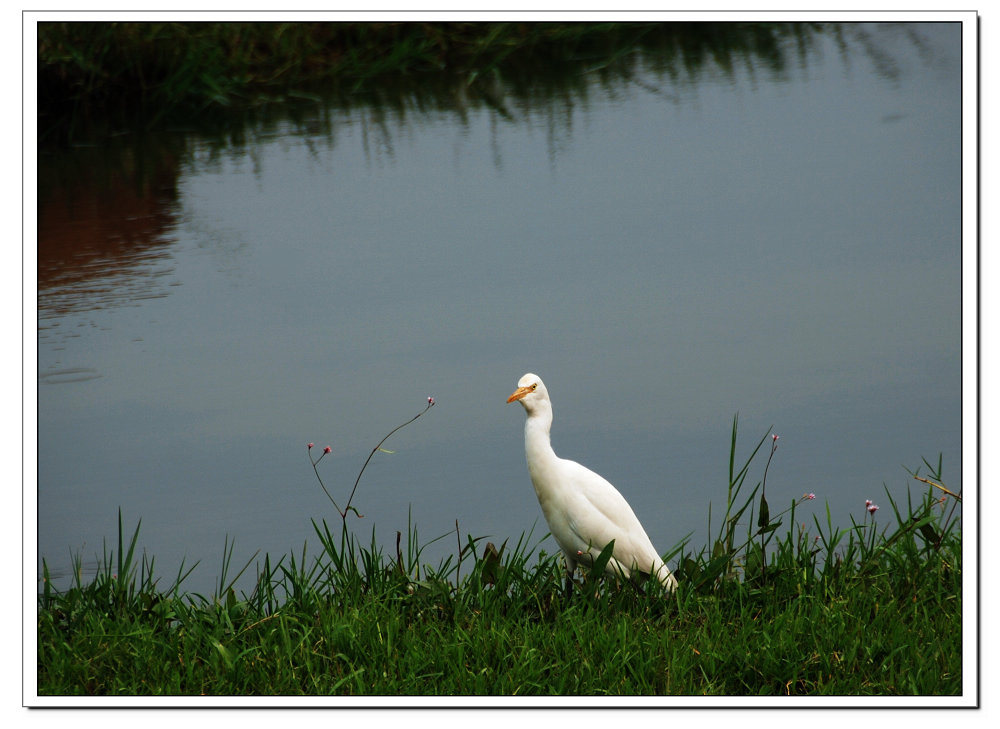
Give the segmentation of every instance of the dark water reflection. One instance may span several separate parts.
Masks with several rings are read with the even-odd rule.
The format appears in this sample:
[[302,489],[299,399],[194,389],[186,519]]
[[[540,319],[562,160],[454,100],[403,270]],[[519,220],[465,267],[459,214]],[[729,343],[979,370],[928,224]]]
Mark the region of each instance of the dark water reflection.
[[740,410],[747,447],[773,423],[784,446],[767,479],[771,506],[813,490],[842,524],[887,483],[905,498],[905,471],[943,451],[950,488],[961,484],[959,27],[943,25],[712,25],[660,28],[635,47],[503,73],[470,85],[445,76],[416,85],[386,83],[351,94],[335,89],[176,129],[39,154],[39,435],[49,447],[39,456],[39,550],[58,570],[76,549],[88,560],[114,532],[119,505],[129,521],[143,517],[143,542],[169,575],[182,556],[205,561],[188,587],[210,590],[225,533],[247,552],[282,554],[312,537],[309,519],[332,515],[304,457],[305,442],[333,443],[327,482],[351,483],[368,448],[432,394],[440,406],[388,445],[397,454],[374,460],[359,495],[363,533],[375,526],[387,545],[411,515],[426,539],[454,527],[502,539],[528,530],[539,515],[523,464],[520,414],[502,402],[524,370],[541,373],[555,397],[557,451],[600,470],[625,491],[663,552],[691,531],[693,546],[703,544],[709,503],[724,497],[730,418]]
[[[139,306],[145,300],[167,296],[172,285],[171,232],[177,223],[175,213],[180,158],[178,152],[158,145],[153,149],[121,142],[108,145],[82,147],[67,153],[44,152],[39,158],[38,247],[39,344],[63,352],[65,338],[82,336],[81,328],[103,326],[86,316],[89,312],[124,306]],[[91,368],[67,367],[57,358],[38,374],[41,384],[73,382],[100,376]]]

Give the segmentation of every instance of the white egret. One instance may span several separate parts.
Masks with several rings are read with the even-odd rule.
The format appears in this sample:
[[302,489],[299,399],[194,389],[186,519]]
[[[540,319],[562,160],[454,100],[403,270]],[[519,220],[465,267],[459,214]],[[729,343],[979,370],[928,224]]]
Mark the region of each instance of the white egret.
[[528,373],[521,378],[514,393],[507,399],[508,403],[519,401],[526,411],[525,446],[528,469],[542,511],[551,532],[565,556],[571,578],[578,563],[590,565],[609,543],[614,540],[613,554],[606,567],[606,573],[628,577],[635,573],[653,574],[670,591],[676,587],[677,581],[662,560],[629,504],[616,488],[604,478],[576,462],[557,457],[551,445],[550,432],[553,416],[552,406],[546,387],[538,376]]

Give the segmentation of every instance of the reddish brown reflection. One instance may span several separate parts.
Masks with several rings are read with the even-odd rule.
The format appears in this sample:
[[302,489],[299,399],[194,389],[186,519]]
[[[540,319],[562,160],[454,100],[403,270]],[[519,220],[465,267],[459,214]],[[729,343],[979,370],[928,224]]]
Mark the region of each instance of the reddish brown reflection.
[[116,146],[82,148],[40,154],[38,212],[38,299],[40,319],[69,313],[134,303],[140,299],[166,295],[161,279],[170,262],[169,247],[173,240],[171,233],[176,223],[176,191],[180,152],[161,145],[120,145]]

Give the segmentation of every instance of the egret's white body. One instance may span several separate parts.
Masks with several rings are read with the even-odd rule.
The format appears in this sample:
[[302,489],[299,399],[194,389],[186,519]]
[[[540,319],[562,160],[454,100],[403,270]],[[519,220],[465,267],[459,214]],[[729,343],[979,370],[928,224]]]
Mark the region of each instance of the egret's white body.
[[506,402],[520,401],[526,412],[525,445],[528,469],[541,509],[551,532],[564,554],[571,577],[578,563],[590,565],[609,543],[614,540],[613,556],[605,568],[608,574],[629,576],[635,573],[653,574],[668,589],[676,588],[677,582],[655,549],[633,510],[617,489],[604,478],[576,462],[557,457],[551,445],[550,432],[553,416],[551,403],[546,387],[538,376],[528,373],[519,380],[517,389]]

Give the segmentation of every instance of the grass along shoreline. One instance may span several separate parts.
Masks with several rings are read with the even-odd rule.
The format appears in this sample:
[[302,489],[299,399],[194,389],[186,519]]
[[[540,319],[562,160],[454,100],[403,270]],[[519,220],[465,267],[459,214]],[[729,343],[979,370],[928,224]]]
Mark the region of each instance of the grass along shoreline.
[[772,517],[765,500],[766,477],[749,489],[749,467],[770,436],[766,434],[739,472],[731,458],[727,508],[711,550],[690,555],[681,545],[666,557],[681,583],[671,596],[654,580],[640,585],[585,575],[568,586],[561,558],[545,553],[529,535],[497,547],[467,535],[460,551],[433,566],[423,562],[417,529],[398,535],[395,554],[384,554],[373,537],[366,545],[347,528],[346,508],[340,524],[314,523],[320,550],[254,562],[255,588],[238,596],[231,585],[252,563],[234,575],[228,547],[215,594],[208,596],[183,592],[184,568],[165,589],[158,586],[150,563],[136,556],[139,526],[128,537],[120,514],[117,549],[106,554],[94,580],[57,593],[44,574],[38,605],[38,695],[489,695],[812,695],[960,695],[962,691],[962,539],[955,506],[960,497],[942,483],[941,464],[913,474],[929,488],[918,502],[897,503],[886,488],[887,507],[840,529],[815,517],[809,530],[795,521],[794,508],[810,494]]
[[[37,27],[39,139],[46,144],[64,144],[116,136],[124,131],[209,124],[209,117],[272,106],[360,103],[386,109],[462,108],[467,104],[483,104],[508,117],[528,99],[564,98],[585,101],[590,76],[604,83],[630,82],[644,65],[674,80],[692,79],[710,67],[729,73],[752,57],[768,72],[781,74],[788,65],[802,63],[817,39],[828,34],[841,39],[843,31],[838,24],[787,23],[575,22],[40,22]],[[232,122],[217,121],[226,129]]]

